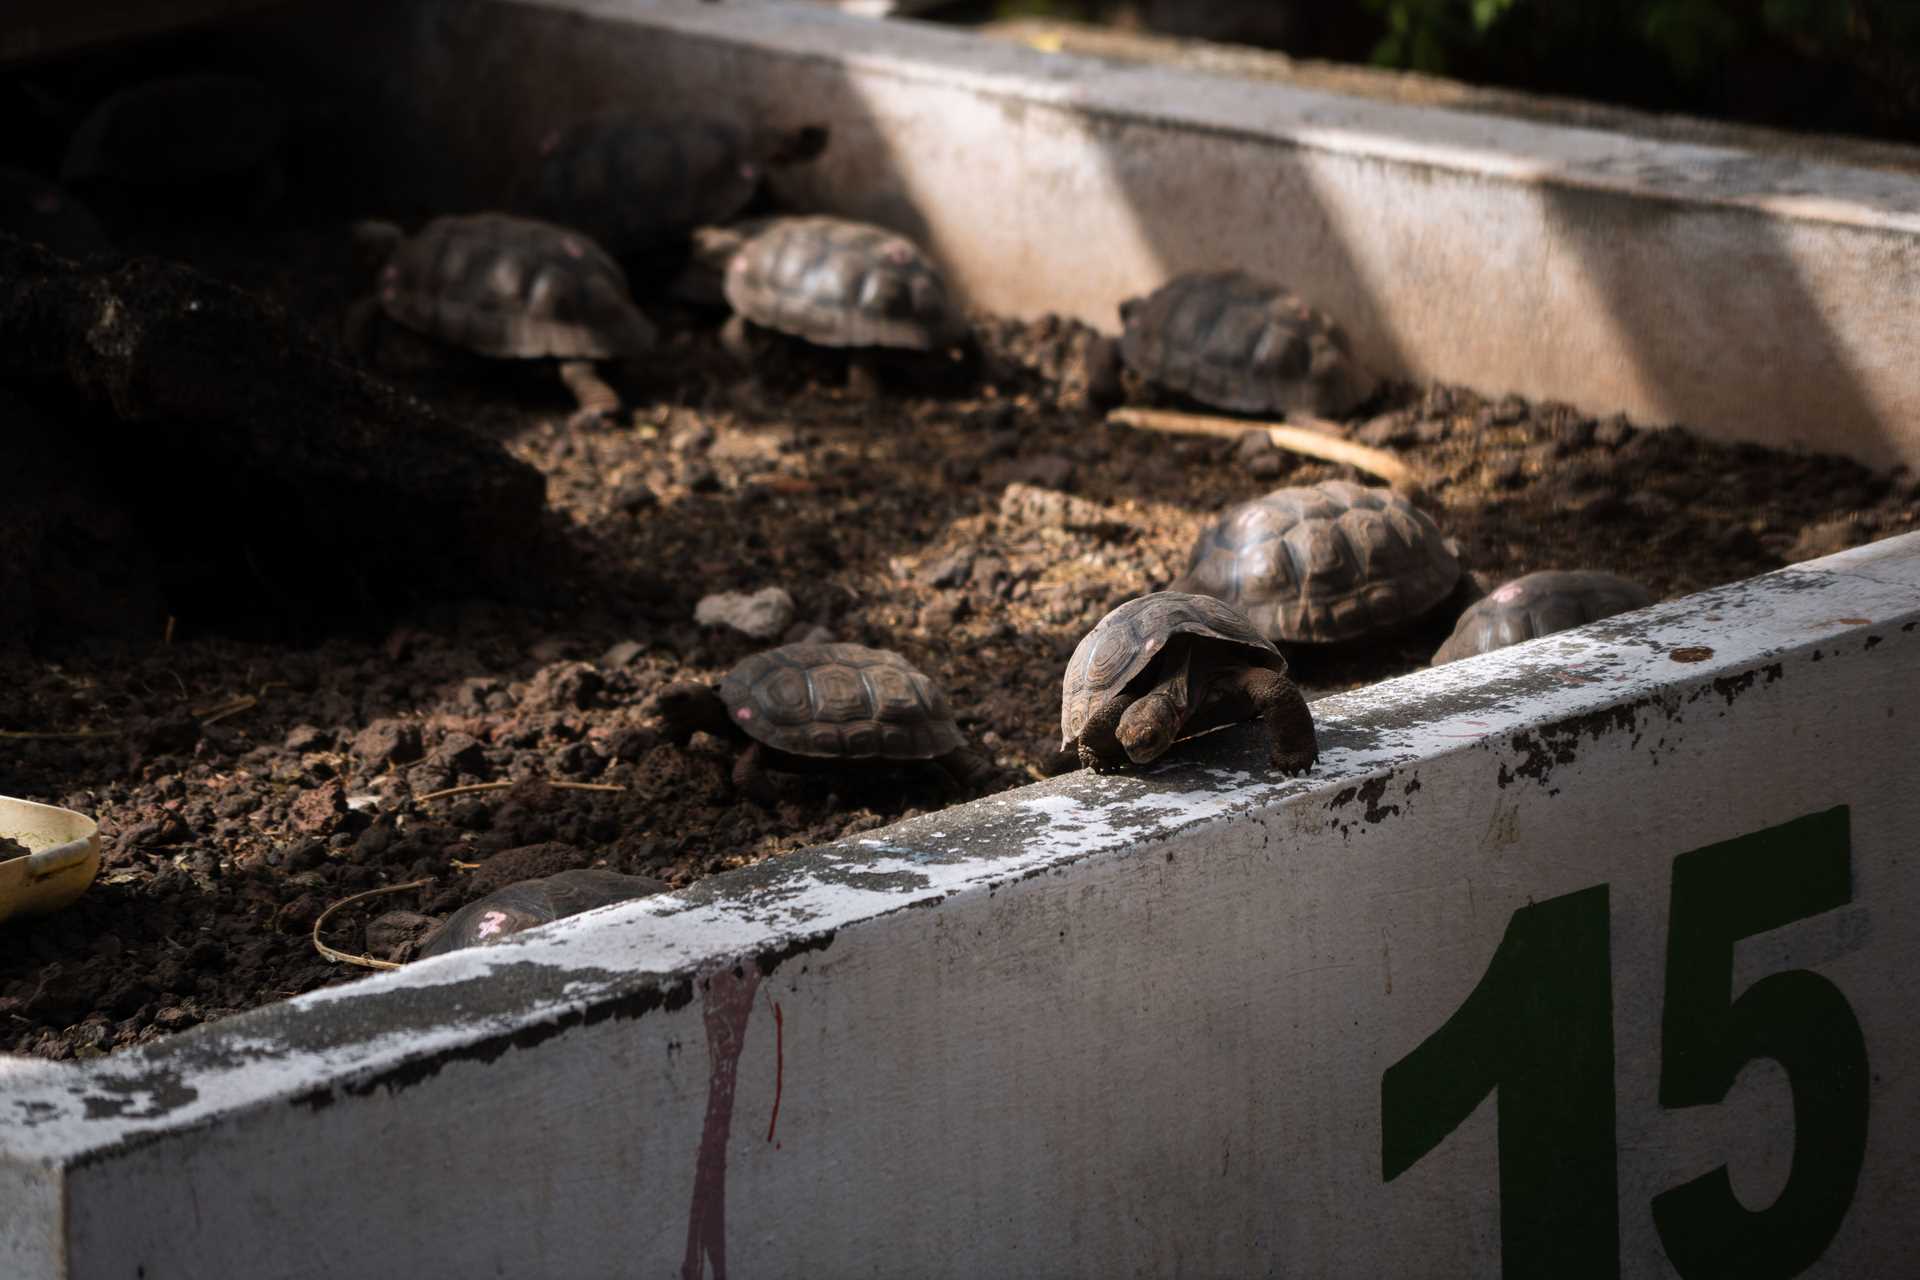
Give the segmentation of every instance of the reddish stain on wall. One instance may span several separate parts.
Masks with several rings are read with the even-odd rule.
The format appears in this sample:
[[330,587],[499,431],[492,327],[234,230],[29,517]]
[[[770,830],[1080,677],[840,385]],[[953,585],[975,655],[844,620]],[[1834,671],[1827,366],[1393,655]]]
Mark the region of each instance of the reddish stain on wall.
[[710,1272],[712,1280],[726,1280],[725,1235],[726,1149],[730,1133],[739,1059],[760,975],[757,965],[720,968],[707,976],[703,985],[703,1013],[710,1063],[709,1092],[697,1162],[681,1280],[700,1280]]

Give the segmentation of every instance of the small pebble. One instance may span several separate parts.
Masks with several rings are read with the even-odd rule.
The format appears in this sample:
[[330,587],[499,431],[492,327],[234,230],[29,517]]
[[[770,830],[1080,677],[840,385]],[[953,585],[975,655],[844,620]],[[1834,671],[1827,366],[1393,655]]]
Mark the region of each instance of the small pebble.
[[775,585],[750,594],[732,592],[711,594],[701,599],[696,606],[695,622],[706,627],[729,627],[754,639],[770,640],[781,635],[794,620],[795,602],[786,590]]

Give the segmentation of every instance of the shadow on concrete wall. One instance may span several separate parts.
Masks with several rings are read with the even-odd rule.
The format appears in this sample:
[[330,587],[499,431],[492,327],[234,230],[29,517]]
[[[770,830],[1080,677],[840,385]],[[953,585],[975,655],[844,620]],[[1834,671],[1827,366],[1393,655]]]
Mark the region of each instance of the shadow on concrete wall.
[[[1687,423],[1702,406],[1724,399],[1724,383],[1743,384],[1743,398],[1767,404],[1774,423],[1763,434],[1810,449],[1894,462],[1893,433],[1871,398],[1853,355],[1802,265],[1815,251],[1790,239],[1802,229],[1747,209],[1691,205],[1570,187],[1549,177],[1539,185],[1543,217],[1564,269],[1578,274],[1607,310],[1613,331],[1630,354],[1633,376],[1672,419]],[[1801,372],[1811,366],[1823,372],[1819,382],[1808,381]],[[1803,229],[1810,242],[1824,234],[1820,228]]]

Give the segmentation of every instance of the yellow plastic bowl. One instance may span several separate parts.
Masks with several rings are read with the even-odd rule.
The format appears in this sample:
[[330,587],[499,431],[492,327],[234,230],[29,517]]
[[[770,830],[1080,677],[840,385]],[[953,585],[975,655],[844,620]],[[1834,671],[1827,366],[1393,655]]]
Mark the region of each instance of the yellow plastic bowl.
[[100,842],[96,822],[80,812],[0,795],[0,834],[23,843],[31,853],[0,861],[0,922],[15,916],[54,911],[70,904],[93,882],[100,864]]

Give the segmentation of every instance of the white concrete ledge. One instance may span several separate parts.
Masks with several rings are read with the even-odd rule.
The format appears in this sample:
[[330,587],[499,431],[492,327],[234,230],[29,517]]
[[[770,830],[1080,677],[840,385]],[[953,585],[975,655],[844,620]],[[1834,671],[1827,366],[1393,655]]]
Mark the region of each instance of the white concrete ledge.
[[[1620,1274],[1669,1275],[1651,1198],[1724,1161],[1751,1207],[1766,1206],[1796,1158],[1787,1076],[1767,1058],[1747,1067],[1724,1106],[1661,1106],[1662,1021],[1685,931],[1669,896],[1683,854],[1795,820],[1842,821],[1838,843],[1786,847],[1791,892],[1820,880],[1796,861],[1840,858],[1844,895],[1724,951],[1723,1000],[1789,968],[1833,986],[1864,1039],[1864,1146],[1851,1166],[1814,1171],[1842,1211],[1816,1250],[1819,1274],[1881,1274],[1920,1245],[1908,1198],[1920,1169],[1915,1015],[1920,867],[1910,854],[1920,811],[1920,535],[1911,535],[1317,703],[1325,755],[1308,779],[1267,777],[1252,733],[1225,730],[1142,776],[1072,775],[702,882],[682,894],[609,908],[489,949],[454,954],[234,1018],[86,1066],[0,1059],[0,1256],[8,1276],[744,1274],[1492,1274],[1525,1242],[1503,1241],[1497,1127],[1484,1100],[1391,1180],[1383,1166],[1385,1074],[1459,1011],[1531,903],[1585,924],[1550,935],[1567,956],[1498,972],[1589,981],[1565,997],[1612,1038],[1602,1046],[1536,1023],[1559,999],[1517,1005],[1493,1042],[1555,1046],[1604,1095],[1616,1211],[1596,1228],[1591,1195],[1528,1210],[1617,1243]],[[1741,864],[1764,890],[1780,868],[1764,848]],[[1569,1158],[1553,1186],[1601,1173]],[[1515,1075],[1496,1094],[1502,1107],[1527,1095]],[[1473,1054],[1435,1078],[1472,1075]]]
[[974,301],[1007,313],[1067,312],[1111,330],[1117,302],[1186,269],[1235,264],[1291,282],[1343,319],[1363,356],[1385,372],[1568,401],[1596,415],[1625,411],[1645,423],[1683,422],[1715,436],[1847,453],[1876,464],[1920,457],[1920,174],[1815,161],[1779,151],[1677,142],[1457,110],[1438,110],[1198,71],[1052,54],[913,21],[870,23],[821,6],[690,0],[416,0],[366,9],[366,25],[342,30],[336,5],[299,33],[301,51],[357,68],[384,118],[363,135],[398,147],[391,173],[484,202],[503,190],[510,163],[556,122],[613,105],[729,108],[833,126],[834,141],[822,165],[789,174],[790,193],[811,204],[886,222],[927,238]]

